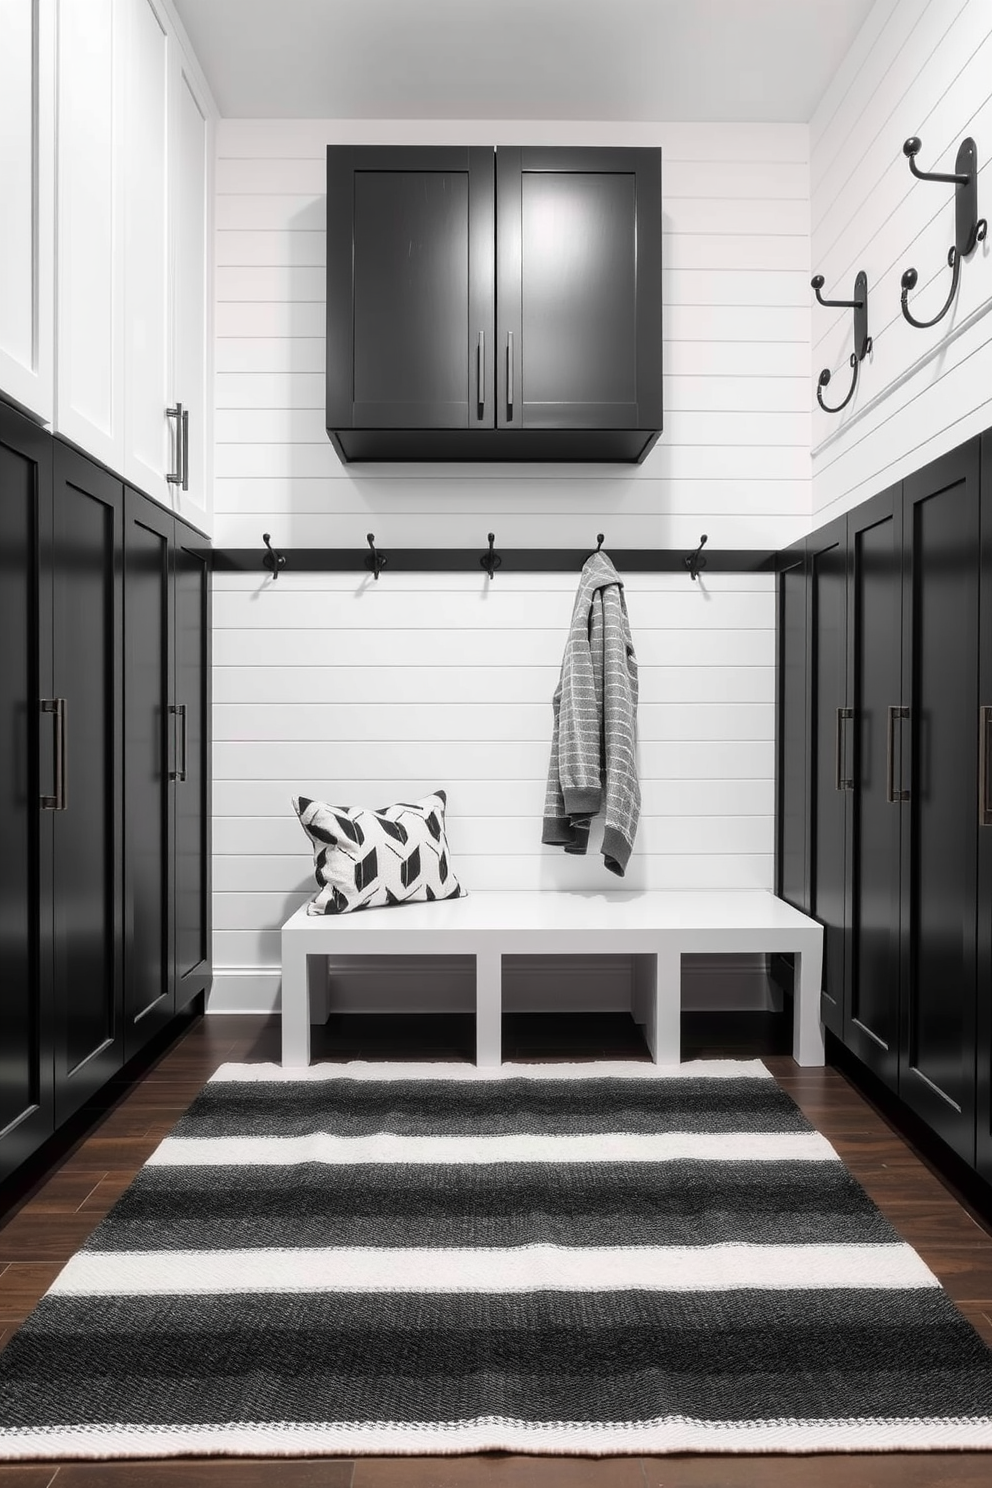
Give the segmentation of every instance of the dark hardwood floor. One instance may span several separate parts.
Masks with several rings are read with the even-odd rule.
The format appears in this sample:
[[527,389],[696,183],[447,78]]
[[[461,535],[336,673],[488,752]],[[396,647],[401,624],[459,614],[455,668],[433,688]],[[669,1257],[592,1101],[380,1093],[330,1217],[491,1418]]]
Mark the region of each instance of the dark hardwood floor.
[[[992,1452],[814,1456],[609,1458],[603,1459],[506,1456],[332,1460],[187,1459],[147,1462],[0,1465],[0,1488],[235,1488],[898,1488],[987,1488],[992,1479]],[[151,1064],[137,1084],[112,1083],[87,1114],[91,1123],[50,1171],[33,1175],[0,1218],[0,1348],[218,1066],[225,1061],[279,1060],[278,1020],[246,1016],[217,1016],[200,1019]],[[844,1160],[905,1239],[915,1246],[976,1330],[992,1345],[992,1232],[838,1069],[801,1069],[780,1049],[781,1035],[753,1014],[733,1028],[720,1022],[718,1043],[709,1043],[705,1019],[686,1025],[685,1057],[759,1056]],[[340,1018],[315,1036],[314,1058],[471,1059],[473,1032],[469,1018]],[[629,1018],[606,1016],[506,1019],[505,1058],[645,1057]]]

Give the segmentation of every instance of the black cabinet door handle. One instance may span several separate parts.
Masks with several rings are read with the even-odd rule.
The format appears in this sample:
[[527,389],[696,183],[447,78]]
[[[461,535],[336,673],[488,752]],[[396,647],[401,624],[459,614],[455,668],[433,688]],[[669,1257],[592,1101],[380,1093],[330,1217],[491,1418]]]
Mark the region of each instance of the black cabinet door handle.
[[513,391],[513,331],[507,333],[507,418],[512,420],[512,414],[514,398]]
[[55,726],[54,795],[41,795],[40,802],[42,809],[65,811],[67,803],[66,787],[67,783],[66,766],[66,698],[41,699],[41,711],[54,714]]
[[836,711],[835,770],[835,790],[842,791],[853,789],[853,780],[845,775],[844,724],[845,720],[853,719],[854,713],[852,708],[839,707]]
[[910,709],[904,706],[890,705],[888,710],[886,778],[887,782],[886,798],[889,805],[910,799],[910,792],[902,787],[902,773],[900,760],[900,787],[896,790],[894,779],[895,770],[894,766],[895,746],[894,737],[896,720],[909,719]]
[[989,778],[990,750],[989,746],[992,727],[992,706],[984,705],[979,708],[979,826],[992,826],[992,805],[990,801]]
[[171,772],[171,778],[179,782],[185,782],[187,777],[187,752],[188,748],[187,709],[186,705],[169,705],[169,712],[180,720],[180,746],[177,754],[176,769]]
[[484,331],[480,330],[478,334],[477,361],[477,393],[478,415],[481,419],[484,415],[485,401],[485,340]]

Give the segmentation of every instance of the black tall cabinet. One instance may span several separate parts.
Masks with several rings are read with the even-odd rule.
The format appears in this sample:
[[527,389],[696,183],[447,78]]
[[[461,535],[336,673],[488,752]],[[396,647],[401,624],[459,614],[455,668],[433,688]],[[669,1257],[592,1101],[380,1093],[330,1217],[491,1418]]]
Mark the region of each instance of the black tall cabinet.
[[642,460],[657,439],[662,420],[661,156],[657,149],[330,146],[327,153],[326,427],[343,459]]
[[805,845],[805,878],[780,852],[779,882],[805,885],[805,908],[826,928],[822,1014],[826,1026],[961,1157],[992,1175],[992,1119],[989,1094],[992,878],[992,827],[983,833],[992,742],[992,456],[989,441],[971,441],[805,539],[803,569],[807,627],[779,633],[783,653],[803,681],[780,695],[780,739],[796,739],[796,714],[803,710],[809,743],[804,779],[793,747],[781,746],[789,770],[779,775],[779,812],[805,792],[809,824]]
[[[24,416],[0,403],[0,959],[0,1182],[109,1080],[147,1037],[209,983],[208,545],[203,538]],[[164,768],[168,787],[157,810],[150,778]],[[156,971],[164,975],[168,994],[160,1001],[148,989]]]

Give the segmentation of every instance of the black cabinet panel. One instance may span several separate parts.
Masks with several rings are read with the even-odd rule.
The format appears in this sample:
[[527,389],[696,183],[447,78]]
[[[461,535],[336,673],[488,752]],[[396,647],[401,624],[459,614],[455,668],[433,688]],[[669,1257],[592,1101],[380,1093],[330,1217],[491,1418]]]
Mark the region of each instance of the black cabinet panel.
[[210,766],[209,743],[210,695],[210,545],[191,529],[177,521],[174,554],[175,674],[174,691],[179,750],[174,784],[175,840],[173,877],[174,888],[176,1007],[181,1009],[196,995],[209,987],[211,976],[210,927]]
[[845,525],[843,519],[815,533],[807,542],[810,597],[811,694],[810,703],[810,914],[824,926],[823,994],[821,1004],[823,1021],[832,1031],[841,1032],[844,1018],[845,940],[848,918],[846,884],[847,825],[849,794],[845,775],[850,723],[844,716],[847,705],[847,642]]
[[805,542],[801,542],[782,554],[778,588],[777,710],[778,724],[776,755],[776,893],[801,911],[809,913],[809,890],[807,866],[808,773],[807,720],[807,588]]
[[332,147],[328,149],[327,305],[327,429],[343,459],[641,460],[656,440],[662,421],[661,179],[658,149]]
[[978,906],[976,951],[977,1021],[976,1096],[976,1165],[983,1178],[992,1183],[992,643],[989,639],[992,622],[992,430],[982,437],[980,450],[981,570],[980,611],[983,643],[980,649],[979,704],[976,719],[980,768],[976,798],[978,845]]
[[120,575],[122,484],[79,454],[57,443],[55,449],[51,562],[53,589],[53,691],[64,703],[64,809],[53,812],[53,858],[56,1121],[61,1122],[107,1080],[123,1061],[123,1033],[120,1012],[122,981],[122,928],[119,890],[122,860],[121,613]]
[[[26,419],[0,405],[0,632],[4,652],[0,672],[0,1181],[19,1166],[52,1129],[54,1121],[50,937],[41,933],[41,919],[52,911],[50,893],[42,895],[41,868],[50,862],[51,813],[41,811],[41,729],[50,743],[53,717],[40,714],[39,699],[51,693],[50,633],[42,638],[39,557],[43,531],[50,522],[51,452],[49,437]],[[45,790],[51,790],[51,749],[45,758]]]
[[175,1008],[169,867],[172,853],[172,781],[175,746],[171,702],[173,665],[171,543],[175,518],[129,488],[126,493],[125,548],[125,731],[126,773],[125,796],[127,885],[126,898],[126,999],[127,1051],[129,1056],[172,1017]]
[[908,783],[911,831],[903,849],[903,1028],[899,1092],[965,1159],[974,1161],[975,1144],[977,786],[980,548],[978,442],[973,442],[905,482],[907,582],[904,589],[909,605],[904,683],[909,716],[902,721],[901,778]]
[[849,516],[850,588],[850,675],[852,683],[851,758],[852,798],[848,990],[844,1038],[850,1048],[894,1090],[897,1083],[899,980],[899,905],[901,802],[891,800],[888,750],[890,710],[901,702],[901,491],[897,486],[864,504]]

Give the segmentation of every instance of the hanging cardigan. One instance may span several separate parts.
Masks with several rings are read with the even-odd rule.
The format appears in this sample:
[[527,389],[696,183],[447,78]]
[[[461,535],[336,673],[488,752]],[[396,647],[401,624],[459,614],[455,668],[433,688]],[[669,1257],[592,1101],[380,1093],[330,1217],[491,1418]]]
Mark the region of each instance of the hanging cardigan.
[[598,550],[584,564],[576,598],[559,681],[553,700],[554,723],[542,836],[542,843],[564,846],[566,853],[584,854],[587,849],[591,816],[605,811],[605,828],[602,849],[606,868],[623,877],[633,846],[640,809],[640,793],[635,760],[635,730],[638,689],[637,669],[622,583],[608,556]]

